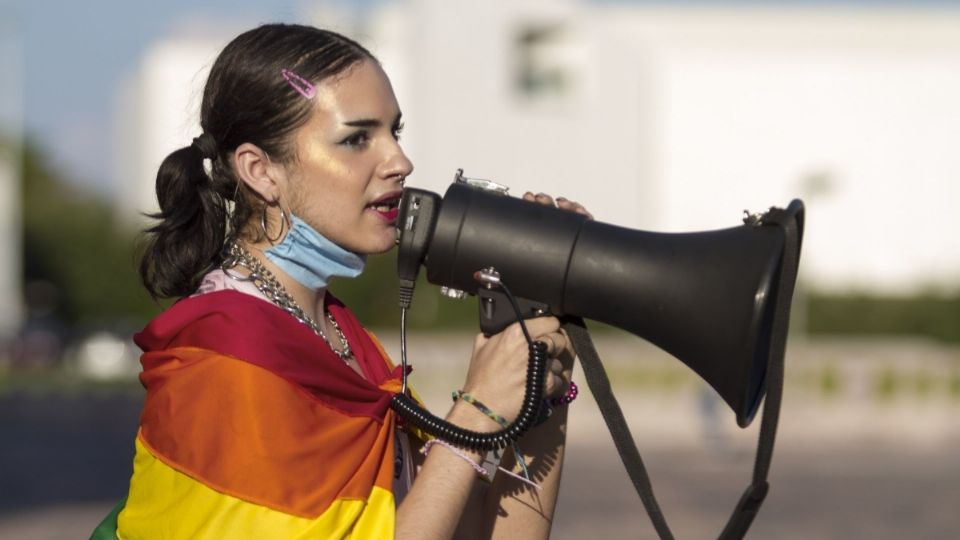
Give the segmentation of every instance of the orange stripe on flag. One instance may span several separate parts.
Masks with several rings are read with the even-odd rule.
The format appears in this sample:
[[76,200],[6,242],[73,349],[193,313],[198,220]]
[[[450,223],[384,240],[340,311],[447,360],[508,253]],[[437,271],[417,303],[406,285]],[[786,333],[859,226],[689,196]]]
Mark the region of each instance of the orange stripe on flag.
[[161,461],[218,491],[294,515],[311,518],[322,514],[335,499],[367,499],[374,485],[390,490],[393,471],[393,413],[389,413],[382,424],[366,416],[349,416],[321,402],[306,391],[260,367],[232,358],[192,348],[179,348],[165,352],[169,358],[157,363],[140,377],[149,389],[141,420],[141,440]]

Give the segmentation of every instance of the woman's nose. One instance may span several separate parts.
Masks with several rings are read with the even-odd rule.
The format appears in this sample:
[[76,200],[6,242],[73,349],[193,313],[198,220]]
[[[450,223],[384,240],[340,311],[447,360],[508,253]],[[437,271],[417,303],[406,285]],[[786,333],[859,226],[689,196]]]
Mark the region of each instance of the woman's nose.
[[410,175],[415,167],[397,142],[388,156],[386,157],[384,169],[384,177],[387,178],[398,176],[405,177]]

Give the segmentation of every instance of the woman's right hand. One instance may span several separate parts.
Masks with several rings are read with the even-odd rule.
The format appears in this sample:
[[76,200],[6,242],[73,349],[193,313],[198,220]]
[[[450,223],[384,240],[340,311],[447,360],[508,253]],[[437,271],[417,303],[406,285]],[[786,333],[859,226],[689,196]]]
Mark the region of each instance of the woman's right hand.
[[[509,421],[513,421],[518,416],[525,391],[527,367],[529,359],[529,348],[519,323],[514,323],[498,334],[488,337],[479,334],[475,341],[473,353],[463,390]],[[532,339],[542,341],[548,345],[548,360],[545,387],[545,396],[555,396],[565,391],[569,380],[569,372],[557,358],[570,353],[568,340],[560,328],[558,318],[548,316],[529,319],[524,321]],[[483,431],[492,431],[500,428],[492,420],[482,418],[477,413],[470,421],[471,426],[462,426]]]

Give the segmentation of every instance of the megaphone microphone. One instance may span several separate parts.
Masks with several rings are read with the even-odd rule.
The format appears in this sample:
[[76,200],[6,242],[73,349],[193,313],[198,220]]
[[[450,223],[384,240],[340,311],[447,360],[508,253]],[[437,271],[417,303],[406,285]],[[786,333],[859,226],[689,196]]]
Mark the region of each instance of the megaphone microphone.
[[[712,231],[685,233],[663,233],[635,230],[596,221],[580,214],[507,196],[507,188],[489,181],[466,178],[460,169],[444,196],[414,188],[405,189],[398,219],[398,275],[400,279],[402,313],[409,306],[419,269],[425,266],[427,279],[452,296],[477,295],[481,330],[492,335],[517,320],[546,314],[581,317],[606,323],[644,338],[682,361],[713,387],[733,411],[740,428],[750,424],[768,390],[768,367],[782,361],[803,228],[803,203],[795,199],[786,209],[772,208],[764,214],[747,214],[741,225]],[[573,341],[582,361],[586,346]]]

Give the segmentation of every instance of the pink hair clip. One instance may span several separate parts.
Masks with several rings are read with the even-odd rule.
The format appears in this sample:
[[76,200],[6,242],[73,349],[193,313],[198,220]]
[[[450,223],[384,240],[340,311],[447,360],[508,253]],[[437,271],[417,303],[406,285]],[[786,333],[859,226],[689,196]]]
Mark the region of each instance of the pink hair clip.
[[316,94],[316,86],[292,71],[284,68],[281,73],[284,78],[291,87],[306,98],[311,100]]

